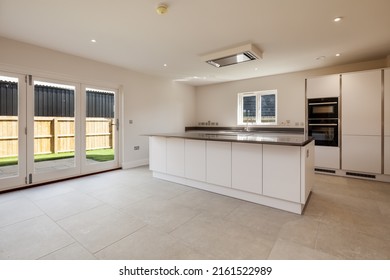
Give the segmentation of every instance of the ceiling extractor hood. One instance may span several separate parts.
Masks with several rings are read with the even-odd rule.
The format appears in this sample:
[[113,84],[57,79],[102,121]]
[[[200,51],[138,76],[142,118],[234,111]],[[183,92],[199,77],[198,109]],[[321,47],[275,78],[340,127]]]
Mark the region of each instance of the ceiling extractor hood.
[[261,59],[262,57],[262,52],[252,44],[246,44],[240,46],[211,53],[207,54],[201,56],[203,61],[207,62],[207,63],[216,67],[222,67],[226,66],[254,60]]

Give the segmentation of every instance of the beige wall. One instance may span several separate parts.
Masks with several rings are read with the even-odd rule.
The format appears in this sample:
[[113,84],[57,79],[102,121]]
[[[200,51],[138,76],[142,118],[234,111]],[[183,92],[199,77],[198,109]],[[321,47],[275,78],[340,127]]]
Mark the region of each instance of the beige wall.
[[274,89],[278,89],[278,124],[285,123],[289,120],[291,126],[299,125],[305,121],[305,79],[314,76],[348,72],[372,69],[386,67],[386,58],[383,59],[328,68],[324,68],[312,70],[250,79],[205,86],[200,86],[196,88],[196,122],[218,122],[220,126],[237,126],[237,93],[250,91],[254,91]]
[[[178,132],[183,131],[185,126],[194,125],[195,115],[195,91],[193,87],[173,82],[171,80],[150,76],[102,63],[15,41],[0,37],[0,71],[5,71],[59,79],[98,86],[110,87],[123,89],[123,114],[122,118],[123,136],[123,166],[128,167],[148,162],[148,139],[141,134],[153,132]],[[139,151],[132,150],[135,145],[141,146]],[[129,120],[133,120],[133,124],[129,125]]]

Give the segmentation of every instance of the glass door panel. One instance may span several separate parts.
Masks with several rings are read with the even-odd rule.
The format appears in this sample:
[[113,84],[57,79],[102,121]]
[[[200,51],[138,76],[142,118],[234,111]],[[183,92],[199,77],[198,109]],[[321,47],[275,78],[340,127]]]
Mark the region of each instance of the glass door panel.
[[26,142],[25,127],[26,123],[25,106],[25,102],[26,88],[25,77],[21,75],[4,73],[0,73],[0,191],[11,188],[24,183],[26,176],[26,170],[25,166],[26,160],[25,152],[26,148]]
[[117,152],[118,142],[117,134],[118,130],[117,123],[117,104],[116,100],[117,94],[115,90],[96,88],[84,87],[85,99],[85,142],[85,148],[84,165],[86,170],[92,171],[103,170],[109,168],[114,168],[118,166]]
[[33,127],[33,136],[28,139],[31,148],[29,161],[30,165],[29,169],[33,175],[33,183],[45,181],[51,179],[58,179],[77,174],[77,147],[78,139],[77,132],[78,128],[76,104],[77,96],[77,86],[69,83],[53,81],[39,78],[34,78],[30,91],[30,98],[32,105],[29,105],[30,110],[28,114],[32,116],[29,127]]

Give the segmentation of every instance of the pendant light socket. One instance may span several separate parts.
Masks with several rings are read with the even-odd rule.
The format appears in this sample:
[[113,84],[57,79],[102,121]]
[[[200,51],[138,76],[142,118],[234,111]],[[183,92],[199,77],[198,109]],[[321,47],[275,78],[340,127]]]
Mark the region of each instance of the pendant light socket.
[[163,3],[161,3],[157,6],[156,10],[157,14],[162,15],[168,12],[168,5]]

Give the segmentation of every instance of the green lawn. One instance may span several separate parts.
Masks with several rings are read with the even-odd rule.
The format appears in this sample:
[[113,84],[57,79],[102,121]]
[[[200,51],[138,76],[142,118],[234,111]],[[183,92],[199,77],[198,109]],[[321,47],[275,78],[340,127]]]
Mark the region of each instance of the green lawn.
[[[114,159],[114,150],[112,149],[100,149],[98,150],[90,150],[86,152],[86,156],[87,158],[95,161],[102,162],[109,161]],[[74,157],[74,152],[66,152],[62,153],[55,153],[49,154],[35,155],[34,160],[36,162],[52,160],[71,158]],[[15,165],[18,163],[17,157],[7,157],[5,158],[0,158],[0,167],[4,166]]]

